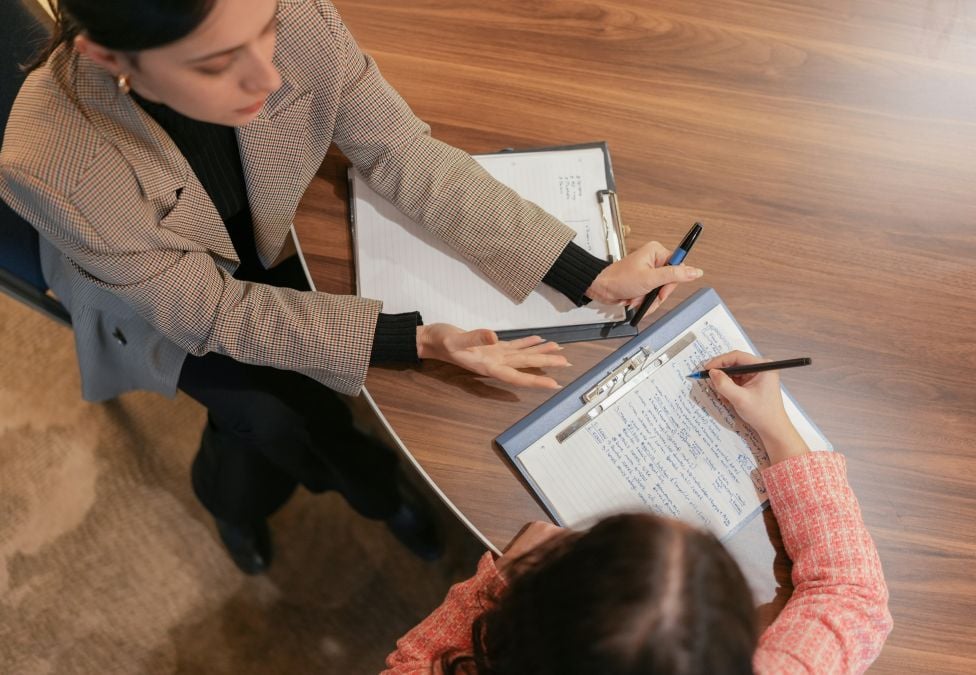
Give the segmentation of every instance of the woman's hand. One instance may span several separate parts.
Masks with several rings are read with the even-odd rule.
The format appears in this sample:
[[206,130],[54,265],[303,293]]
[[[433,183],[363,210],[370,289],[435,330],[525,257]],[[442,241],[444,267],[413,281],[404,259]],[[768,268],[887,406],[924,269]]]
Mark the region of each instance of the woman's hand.
[[417,355],[423,359],[435,359],[451,363],[478,374],[492,377],[519,386],[557,389],[561,387],[553,378],[521,372],[522,368],[563,367],[570,365],[565,357],[554,353],[562,349],[556,342],[548,342],[537,335],[510,341],[500,341],[492,330],[480,329],[466,332],[450,324],[439,323],[419,326],[417,333]]
[[598,275],[586,292],[588,297],[606,304],[625,304],[629,306],[638,306],[645,295],[655,288],[661,287],[659,295],[649,308],[648,313],[655,311],[675,289],[678,283],[695,280],[702,276],[702,270],[684,265],[666,266],[672,253],[656,241],[652,241],[607,267]]
[[778,372],[768,371],[731,377],[717,368],[767,362],[768,360],[738,350],[717,357],[704,364],[703,369],[709,371],[709,382],[716,392],[732,406],[741,419],[754,429],[762,441],[772,464],[792,456],[804,454],[809,450],[790,420],[784,408]]
[[547,522],[534,521],[527,524],[516,536],[495,563],[502,577],[508,580],[512,562],[541,544],[563,533],[563,528]]

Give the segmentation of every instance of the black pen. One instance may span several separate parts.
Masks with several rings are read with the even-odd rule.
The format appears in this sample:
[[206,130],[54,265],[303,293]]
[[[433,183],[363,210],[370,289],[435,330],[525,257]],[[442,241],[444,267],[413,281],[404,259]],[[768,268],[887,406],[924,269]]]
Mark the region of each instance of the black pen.
[[[675,250],[666,265],[672,266],[680,264],[685,258],[697,239],[702,230],[702,223],[696,222],[685,236],[681,243]],[[660,287],[654,289],[646,295],[630,322],[630,326],[637,326],[659,294]]]
[[[812,359],[808,357],[799,358],[745,365],[731,366],[716,369],[730,376],[734,376],[772,370],[812,365]],[[709,379],[709,370],[702,370],[687,376],[688,378],[697,379]]]

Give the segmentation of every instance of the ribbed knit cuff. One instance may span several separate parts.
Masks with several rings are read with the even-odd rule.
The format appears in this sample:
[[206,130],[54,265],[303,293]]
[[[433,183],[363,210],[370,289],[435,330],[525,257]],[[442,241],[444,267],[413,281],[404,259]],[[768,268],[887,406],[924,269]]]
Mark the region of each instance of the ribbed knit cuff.
[[419,311],[397,314],[388,314],[380,313],[377,320],[370,360],[371,365],[387,362],[419,362],[416,345],[417,335],[417,327],[424,324]]
[[570,241],[543,279],[545,283],[565,295],[578,306],[587,304],[592,300],[584,294],[595,279],[610,263],[594,256],[573,242]]

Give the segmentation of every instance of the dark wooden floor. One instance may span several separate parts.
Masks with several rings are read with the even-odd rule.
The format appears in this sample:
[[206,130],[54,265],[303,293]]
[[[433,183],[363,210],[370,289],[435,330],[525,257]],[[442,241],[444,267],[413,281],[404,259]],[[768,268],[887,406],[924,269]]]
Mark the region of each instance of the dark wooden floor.
[[[438,137],[472,152],[598,140],[608,140],[632,246],[653,238],[673,246],[694,219],[707,225],[693,260],[707,272],[703,282],[716,288],[761,350],[773,357],[813,355],[816,367],[784,376],[792,392],[849,461],[850,477],[879,548],[890,587],[895,629],[873,673],[976,672],[976,385],[976,29],[976,1],[904,0],[620,0],[614,1],[339,0],[337,4],[359,41]],[[427,365],[416,371],[378,370],[370,374],[369,388],[410,449],[429,457],[428,469],[456,502],[511,478],[509,469],[488,451],[461,467],[436,462],[435,446],[450,429],[459,443],[483,443],[511,424],[512,398],[522,408],[543,401],[545,394],[471,387],[459,372]],[[352,287],[342,190],[326,172],[314,183],[297,221],[319,288],[348,293]],[[534,503],[469,499],[468,515],[494,539],[502,540]],[[483,403],[477,424],[439,421],[437,403],[459,393]],[[578,347],[570,356],[580,373],[596,361],[592,348]],[[405,382],[430,396],[405,402],[390,393]]]

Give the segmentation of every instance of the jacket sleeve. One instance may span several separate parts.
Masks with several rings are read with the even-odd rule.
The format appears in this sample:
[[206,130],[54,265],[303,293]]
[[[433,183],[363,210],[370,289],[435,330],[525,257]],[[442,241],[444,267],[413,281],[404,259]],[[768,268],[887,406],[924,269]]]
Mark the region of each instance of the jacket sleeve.
[[432,665],[443,653],[458,652],[470,652],[472,646],[471,625],[487,608],[485,602],[490,595],[498,593],[505,585],[497,570],[491,553],[486,553],[479,562],[476,574],[472,578],[451,587],[443,603],[422,622],[397,641],[397,649],[387,657],[385,675],[428,674],[432,672]]
[[537,286],[575,234],[573,230],[491,177],[467,153],[431,138],[428,126],[416,117],[405,102],[382,77],[373,59],[362,52],[330,3],[320,1],[319,6],[340,49],[340,61],[344,64],[343,89],[333,140],[373,188],[411,218],[447,242],[515,300],[520,302]]
[[754,659],[756,673],[861,673],[874,661],[892,627],[892,621],[887,605],[888,593],[876,548],[862,520],[857,501],[846,479],[846,464],[843,456],[832,452],[815,452],[781,462],[762,471],[772,509],[778,521],[786,550],[793,562],[793,595],[777,618],[762,635]]
[[[237,280],[206,250],[185,250],[135,238],[127,249],[106,242],[68,197],[15,166],[4,164],[0,192],[16,210],[67,256],[84,279],[120,298],[164,336],[194,356],[216,351],[242,362],[299,371],[342,393],[357,394],[365,379],[381,302],[356,297],[299,291]],[[119,214],[133,219],[134,230],[139,214]]]

